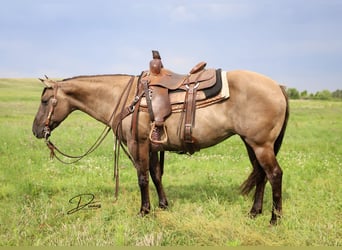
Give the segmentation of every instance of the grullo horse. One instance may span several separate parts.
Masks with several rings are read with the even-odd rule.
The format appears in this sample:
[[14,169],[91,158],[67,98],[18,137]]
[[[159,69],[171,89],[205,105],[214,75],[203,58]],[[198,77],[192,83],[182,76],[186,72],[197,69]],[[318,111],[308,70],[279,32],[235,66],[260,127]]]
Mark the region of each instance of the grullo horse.
[[[265,184],[269,180],[272,190],[273,203],[272,207],[271,224],[276,224],[282,212],[282,177],[283,173],[276,158],[282,143],[289,115],[288,99],[284,88],[268,77],[249,71],[238,70],[227,72],[230,96],[228,99],[196,110],[195,123],[192,134],[196,139],[196,147],[200,149],[212,146],[219,143],[233,135],[239,135],[246,147],[253,170],[245,182],[241,186],[243,194],[247,194],[255,187],[254,202],[250,211],[251,217],[262,213]],[[149,135],[151,128],[151,122],[148,112],[138,112],[137,131],[132,131],[132,113],[122,117],[122,110],[126,110],[127,106],[134,102],[139,76],[123,75],[112,75],[80,76],[58,81],[54,81],[47,79],[41,80],[46,85],[41,96],[41,102],[33,123],[32,131],[37,138],[45,138],[72,112],[76,110],[82,111],[99,121],[112,128],[115,135],[120,137],[121,142],[126,145],[136,169],[141,193],[141,203],[140,214],[144,215],[150,212],[149,183],[150,174],[157,190],[160,208],[167,208],[168,202],[162,184],[163,166],[160,162],[158,151],[183,151],[183,143],[177,132],[177,126],[182,118],[182,112],[172,113],[165,121],[168,138],[157,150],[152,147]],[[120,131],[120,135],[116,134]]]

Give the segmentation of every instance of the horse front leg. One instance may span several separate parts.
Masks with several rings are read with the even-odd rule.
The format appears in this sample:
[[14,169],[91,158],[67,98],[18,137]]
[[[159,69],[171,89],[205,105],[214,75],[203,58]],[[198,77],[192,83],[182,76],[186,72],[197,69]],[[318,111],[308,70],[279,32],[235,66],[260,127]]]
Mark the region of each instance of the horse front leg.
[[[158,152],[151,152],[150,155],[150,168],[149,168],[152,179],[157,191],[159,200],[159,207],[163,209],[165,209],[168,207],[168,203],[164,190],[162,183],[163,167],[164,169],[163,159],[158,160]],[[164,152],[160,152],[161,156],[160,158],[164,158]]]
[[149,213],[150,212],[150,208],[149,185],[149,144],[148,142],[138,143],[134,141],[134,142],[130,143],[130,151],[133,158],[135,167],[137,172],[138,182],[141,194],[141,206],[139,214],[143,216]]
[[150,207],[149,188],[149,173],[143,169],[139,167],[137,170],[138,180],[138,182],[141,194],[141,202],[140,215],[143,216],[149,213],[150,211]]

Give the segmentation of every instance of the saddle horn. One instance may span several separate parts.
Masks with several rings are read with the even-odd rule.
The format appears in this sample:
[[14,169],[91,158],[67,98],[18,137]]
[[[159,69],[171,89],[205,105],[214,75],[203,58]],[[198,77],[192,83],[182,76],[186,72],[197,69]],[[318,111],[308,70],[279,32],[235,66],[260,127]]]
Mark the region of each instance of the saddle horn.
[[157,59],[161,60],[161,58],[159,53],[160,52],[156,50],[152,50],[152,55],[153,59]]
[[159,52],[160,51],[152,50],[152,56],[153,58],[150,62],[150,72],[155,75],[158,75],[163,67],[163,65],[161,61],[161,58]]

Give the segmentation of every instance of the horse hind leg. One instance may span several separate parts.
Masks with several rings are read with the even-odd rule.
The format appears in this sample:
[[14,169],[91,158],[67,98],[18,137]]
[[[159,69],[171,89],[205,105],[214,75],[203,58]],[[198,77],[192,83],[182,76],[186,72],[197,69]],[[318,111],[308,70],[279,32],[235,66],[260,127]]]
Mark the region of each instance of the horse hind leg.
[[267,146],[259,146],[254,149],[255,155],[260,165],[265,172],[267,178],[271,185],[272,189],[272,196],[273,200],[272,211],[272,216],[270,222],[272,224],[276,224],[279,217],[281,217],[282,211],[282,177],[283,173],[277,161],[273,147]]
[[158,153],[156,152],[151,152],[150,155],[150,164],[149,168],[151,177],[156,188],[158,194],[159,202],[159,207],[163,209],[165,209],[168,207],[168,203],[164,190],[162,183],[162,179],[164,164],[164,152],[160,152],[160,161],[158,158]]
[[262,213],[264,193],[265,187],[267,181],[265,172],[261,166],[260,165],[252,148],[246,142],[243,138],[242,139],[245,144],[249,157],[251,163],[253,167],[253,171],[252,172],[247,179],[241,186],[241,193],[244,195],[248,195],[255,186],[254,202],[250,211],[250,216],[253,217],[253,218]]

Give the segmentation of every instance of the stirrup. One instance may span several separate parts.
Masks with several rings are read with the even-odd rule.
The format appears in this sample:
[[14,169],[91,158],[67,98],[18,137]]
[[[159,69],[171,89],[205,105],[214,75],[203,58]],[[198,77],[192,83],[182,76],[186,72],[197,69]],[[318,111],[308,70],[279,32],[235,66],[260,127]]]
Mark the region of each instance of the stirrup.
[[167,142],[168,140],[168,138],[166,128],[164,124],[163,125],[163,132],[164,138],[159,140],[156,140],[152,139],[152,134],[155,127],[156,127],[155,122],[153,122],[152,125],[152,127],[150,131],[149,138],[152,143],[157,144],[162,144]]

